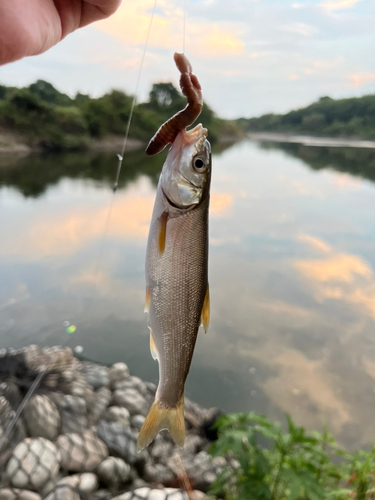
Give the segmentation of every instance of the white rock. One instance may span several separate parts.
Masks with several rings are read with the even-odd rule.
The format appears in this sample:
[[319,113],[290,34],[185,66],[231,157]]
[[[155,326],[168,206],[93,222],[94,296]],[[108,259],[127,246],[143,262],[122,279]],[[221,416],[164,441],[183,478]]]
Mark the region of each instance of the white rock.
[[116,382],[124,380],[129,377],[129,370],[126,364],[124,363],[116,363],[110,368],[109,372],[109,376],[110,386],[113,390],[114,385]]
[[86,402],[83,398],[75,396],[69,395],[65,395],[62,399],[59,404],[61,415],[61,434],[72,433],[80,433],[84,431],[88,426],[87,407]]
[[118,487],[121,484],[126,482],[130,479],[131,475],[131,469],[129,465],[125,461],[120,458],[110,456],[101,463],[97,469],[97,473],[100,480],[107,485],[112,488]]
[[59,436],[56,442],[56,445],[61,454],[61,463],[63,468],[70,471],[81,472],[89,472],[94,470],[108,455],[108,449],[104,442],[100,439],[90,430],[86,430],[83,434],[73,433],[65,434]]
[[45,500],[80,500],[80,496],[78,494],[71,486],[67,485],[60,485],[62,486],[57,486],[51,494],[47,496]]
[[60,414],[55,404],[45,395],[34,395],[30,400],[24,411],[24,417],[27,428],[31,437],[43,437],[52,441],[57,437],[60,425]]
[[148,412],[149,406],[145,398],[135,389],[130,388],[123,390],[115,390],[113,394],[113,402],[115,405],[124,407],[128,409],[131,415],[136,415],[138,414],[146,416]]
[[41,496],[34,492],[28,491],[30,490],[25,490],[14,488],[11,489],[5,488],[4,489],[0,489],[0,500],[41,500]]
[[82,374],[87,382],[96,390],[101,388],[101,387],[109,385],[108,368],[105,366],[90,362],[84,361],[86,362],[82,362]]
[[147,500],[166,500],[166,496],[167,496],[166,492],[164,490],[154,489],[150,491],[148,495]]
[[124,425],[129,425],[130,421],[130,415],[129,411],[125,408],[117,406],[110,406],[106,411],[103,417],[105,420],[122,423]]
[[122,381],[116,382],[113,387],[113,390],[117,390],[134,389],[136,390],[144,396],[147,396],[149,392],[146,383],[138,377],[134,376],[129,376],[128,378]]
[[96,475],[92,473],[83,473],[81,474],[76,474],[64,477],[59,481],[58,481],[57,485],[66,485],[70,486],[75,489],[79,489],[80,493],[89,494],[95,491],[98,487],[98,479]]
[[95,423],[100,419],[106,410],[110,402],[112,395],[111,390],[107,387],[102,387],[96,391],[95,396],[95,403],[92,410],[92,419]]
[[131,426],[136,429],[140,430],[145,420],[145,417],[142,415],[134,415],[131,419]]
[[6,468],[6,477],[14,487],[37,490],[43,487],[47,482],[57,475],[60,465],[60,455],[55,445],[51,442],[44,438],[26,438],[16,446]]

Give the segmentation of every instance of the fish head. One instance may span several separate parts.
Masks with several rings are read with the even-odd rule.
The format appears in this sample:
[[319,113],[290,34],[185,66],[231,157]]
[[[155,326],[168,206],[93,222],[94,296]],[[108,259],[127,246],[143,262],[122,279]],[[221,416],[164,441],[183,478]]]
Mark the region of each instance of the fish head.
[[179,208],[187,208],[199,204],[209,188],[211,173],[211,149],[209,141],[207,139],[207,130],[200,124],[189,131],[183,130],[179,132],[168,153],[163,169],[161,179],[161,183],[163,191],[169,202],[173,205]]

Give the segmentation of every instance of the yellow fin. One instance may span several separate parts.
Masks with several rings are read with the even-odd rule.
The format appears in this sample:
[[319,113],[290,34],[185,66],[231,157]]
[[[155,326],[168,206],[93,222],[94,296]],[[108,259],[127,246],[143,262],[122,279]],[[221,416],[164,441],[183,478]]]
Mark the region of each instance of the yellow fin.
[[160,430],[164,429],[168,429],[173,439],[178,446],[183,447],[185,439],[184,406],[184,399],[182,394],[179,404],[176,408],[165,408],[161,407],[159,402],[154,402],[148,414],[139,434],[137,444],[137,451],[139,452],[144,448],[150,444]]
[[150,302],[151,292],[150,288],[147,285],[146,287],[146,297],[144,311],[145,313],[149,312],[149,306]]
[[203,305],[201,315],[201,324],[203,327],[205,331],[206,334],[209,326],[210,316],[210,304],[209,289],[209,285],[207,285],[207,287]]
[[151,354],[154,360],[159,360],[158,353],[153,337],[151,331],[150,332],[150,348]]
[[159,225],[158,242],[158,246],[159,254],[162,255],[164,251],[165,247],[166,235],[166,230],[168,218],[168,212],[163,212],[159,219]]

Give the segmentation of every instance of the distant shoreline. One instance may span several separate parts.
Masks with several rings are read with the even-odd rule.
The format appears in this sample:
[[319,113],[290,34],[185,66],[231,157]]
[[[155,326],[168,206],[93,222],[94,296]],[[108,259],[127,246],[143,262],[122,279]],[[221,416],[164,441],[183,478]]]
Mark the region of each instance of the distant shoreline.
[[324,146],[329,147],[341,147],[364,148],[375,149],[375,141],[362,140],[353,138],[340,138],[326,137],[308,136],[284,133],[258,132],[260,133],[248,133],[247,137],[254,140],[260,140],[274,142],[281,142],[302,144],[307,146],[320,147]]

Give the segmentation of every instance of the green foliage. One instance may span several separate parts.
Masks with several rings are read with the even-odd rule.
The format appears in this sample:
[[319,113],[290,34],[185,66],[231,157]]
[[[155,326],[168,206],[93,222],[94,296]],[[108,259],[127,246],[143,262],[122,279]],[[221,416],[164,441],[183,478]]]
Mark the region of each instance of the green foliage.
[[351,136],[360,137],[368,139],[375,139],[375,95],[369,95],[358,98],[352,98],[336,100],[330,98],[326,96],[319,99],[319,101],[299,110],[294,110],[284,115],[268,114],[263,115],[257,118],[252,118],[247,120],[242,118],[237,121],[238,126],[247,131],[257,132],[261,131],[284,132],[297,132],[312,133],[316,135],[342,136],[344,137]]
[[58,105],[71,105],[71,101],[70,97],[65,94],[61,93],[56,89],[48,82],[42,80],[38,80],[38,81],[30,85],[28,88],[29,91],[36,96],[41,100],[47,103]]
[[[25,137],[31,145],[38,145],[45,149],[80,149],[88,145],[90,141],[106,137],[124,135],[129,118],[133,97],[119,90],[114,90],[96,99],[91,98],[87,95],[77,93],[74,99],[60,92],[49,83],[39,79],[27,88],[18,89],[0,86],[0,127],[12,130]],[[148,102],[135,106],[129,137],[149,141],[161,124],[186,105],[186,100],[171,83],[155,83],[152,88]],[[209,129],[210,139],[214,142],[224,135],[239,136],[239,129],[234,123],[217,118],[209,106],[204,105],[199,121]]]
[[290,416],[286,415],[287,431],[279,422],[272,422],[264,416],[252,413],[228,414],[220,417],[215,424],[220,437],[213,445],[210,451],[213,456],[227,456],[228,466],[221,471],[212,487],[211,493],[223,497],[228,500],[234,499],[243,500],[298,500],[349,499],[354,497],[360,500],[374,498],[375,445],[370,452],[361,451],[350,454],[339,449],[334,439],[324,427],[322,432],[308,432],[302,427],[296,426]]

